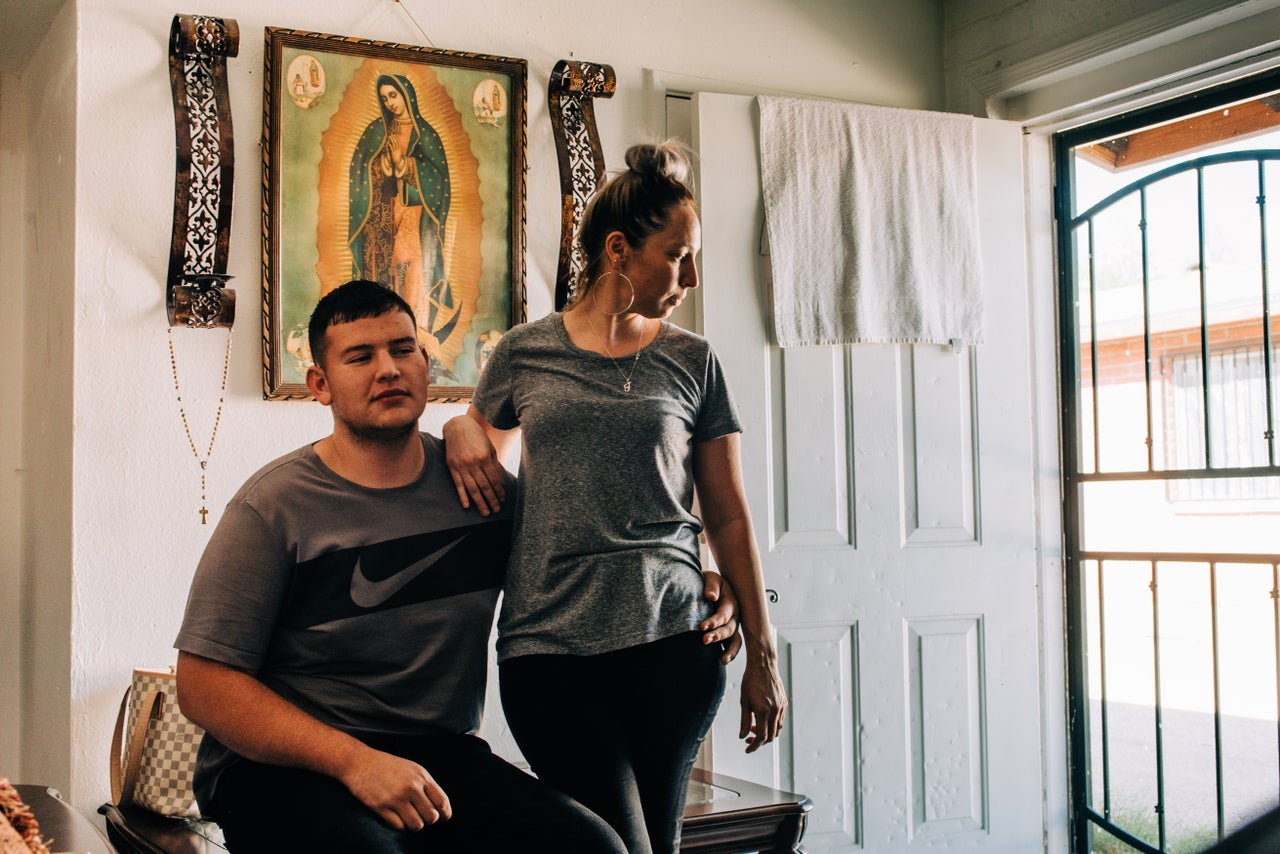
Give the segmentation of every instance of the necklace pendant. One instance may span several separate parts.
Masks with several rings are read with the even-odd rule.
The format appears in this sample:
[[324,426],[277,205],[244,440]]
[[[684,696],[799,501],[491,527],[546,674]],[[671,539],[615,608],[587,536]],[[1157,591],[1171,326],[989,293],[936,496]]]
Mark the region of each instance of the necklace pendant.
[[631,380],[627,379],[624,383],[623,387],[623,391],[629,393],[631,389]]

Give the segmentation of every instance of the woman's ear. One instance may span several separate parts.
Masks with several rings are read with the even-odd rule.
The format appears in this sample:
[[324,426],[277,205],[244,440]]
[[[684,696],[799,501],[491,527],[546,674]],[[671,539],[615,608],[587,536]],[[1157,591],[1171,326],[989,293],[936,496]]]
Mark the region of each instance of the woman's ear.
[[631,247],[627,240],[621,231],[614,230],[605,237],[604,245],[611,264],[619,262],[625,259],[630,253]]

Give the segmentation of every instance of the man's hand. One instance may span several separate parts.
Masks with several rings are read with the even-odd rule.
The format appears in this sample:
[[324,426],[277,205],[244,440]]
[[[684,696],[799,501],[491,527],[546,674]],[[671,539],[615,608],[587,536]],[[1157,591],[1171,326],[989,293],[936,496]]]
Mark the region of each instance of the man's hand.
[[430,824],[451,818],[451,807],[447,796],[426,770],[412,761],[369,748],[358,752],[337,777],[355,796],[393,829],[417,832]]
[[704,596],[708,601],[717,603],[716,611],[698,626],[703,633],[703,644],[710,644],[722,641],[727,641],[724,653],[721,658],[722,664],[727,665],[736,657],[742,646],[743,640],[737,615],[737,601],[731,585],[720,574],[707,570],[703,570]]
[[322,723],[268,688],[253,674],[180,650],[177,667],[177,691],[180,710],[228,748],[252,761],[313,771],[339,780],[352,794],[394,829],[415,831],[452,815],[447,795],[424,768],[414,762],[373,749],[352,736]]
[[499,461],[497,452],[484,427],[469,415],[465,414],[451,419],[442,428],[446,459],[461,504],[465,509],[473,503],[483,517],[498,511],[505,500],[504,469]]

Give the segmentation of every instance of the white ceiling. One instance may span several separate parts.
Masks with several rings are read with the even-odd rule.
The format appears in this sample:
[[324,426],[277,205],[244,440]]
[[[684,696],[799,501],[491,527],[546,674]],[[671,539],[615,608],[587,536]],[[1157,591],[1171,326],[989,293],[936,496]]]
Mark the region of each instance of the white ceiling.
[[24,68],[43,38],[62,3],[73,0],[0,0],[0,73],[6,74],[19,72]]

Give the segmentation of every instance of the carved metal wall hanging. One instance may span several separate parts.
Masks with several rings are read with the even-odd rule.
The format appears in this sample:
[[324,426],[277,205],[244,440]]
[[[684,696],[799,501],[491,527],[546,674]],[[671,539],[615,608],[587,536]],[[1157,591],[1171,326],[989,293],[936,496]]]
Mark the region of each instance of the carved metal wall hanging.
[[575,282],[585,266],[585,261],[575,243],[574,236],[586,205],[605,176],[605,165],[595,121],[592,98],[610,98],[616,90],[616,77],[611,66],[583,61],[561,60],[554,66],[548,86],[549,106],[558,156],[562,199],[562,226],[555,294],[555,309],[560,310],[572,299]]
[[172,243],[167,278],[167,313],[170,327],[181,325],[197,328],[230,327],[234,321],[235,292],[225,286],[232,208],[234,173],[233,133],[227,83],[226,58],[237,55],[239,32],[236,20],[197,15],[177,15],[173,19],[170,37],[170,80],[173,95],[177,153]]

